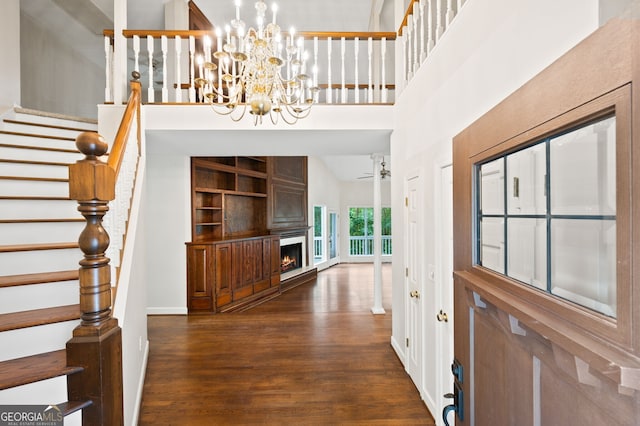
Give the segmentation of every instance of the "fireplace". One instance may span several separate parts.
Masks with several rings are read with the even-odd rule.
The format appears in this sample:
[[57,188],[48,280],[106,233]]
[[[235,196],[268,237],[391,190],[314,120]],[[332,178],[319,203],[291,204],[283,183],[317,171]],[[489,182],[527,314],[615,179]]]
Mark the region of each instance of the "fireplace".
[[295,243],[281,247],[281,269],[280,267],[281,273],[285,273],[302,267],[302,243]]
[[298,237],[282,238],[280,244],[281,274],[281,279],[285,279],[303,272],[306,266],[306,241],[304,236],[296,236]]

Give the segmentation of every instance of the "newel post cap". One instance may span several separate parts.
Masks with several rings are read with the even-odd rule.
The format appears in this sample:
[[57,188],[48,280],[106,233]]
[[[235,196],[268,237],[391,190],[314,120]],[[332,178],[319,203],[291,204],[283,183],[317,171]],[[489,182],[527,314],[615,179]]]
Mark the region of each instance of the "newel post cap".
[[77,200],[92,200],[109,201],[115,199],[115,172],[107,164],[97,159],[108,151],[108,145],[102,136],[95,132],[83,132],[76,137],[76,146],[87,157],[69,166],[69,192],[70,198]]

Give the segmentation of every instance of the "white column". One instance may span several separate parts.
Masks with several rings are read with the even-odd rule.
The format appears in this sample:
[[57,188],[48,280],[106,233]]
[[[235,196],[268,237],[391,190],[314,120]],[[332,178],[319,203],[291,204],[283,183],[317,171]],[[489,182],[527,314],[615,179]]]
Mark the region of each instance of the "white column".
[[371,157],[373,161],[373,174],[373,212],[374,222],[373,226],[374,238],[373,244],[374,256],[374,303],[371,311],[374,315],[386,313],[382,305],[382,267],[381,244],[381,166],[382,156],[379,154],[373,154]]

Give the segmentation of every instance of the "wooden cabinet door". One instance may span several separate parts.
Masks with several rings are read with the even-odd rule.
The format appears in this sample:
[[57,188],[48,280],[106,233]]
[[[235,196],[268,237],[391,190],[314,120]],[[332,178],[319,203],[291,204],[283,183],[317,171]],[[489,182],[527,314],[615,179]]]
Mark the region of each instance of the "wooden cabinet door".
[[280,265],[281,261],[280,256],[280,238],[277,236],[273,236],[271,240],[270,272],[271,286],[279,286],[280,282]]
[[268,273],[265,277],[265,270],[264,266],[265,262],[265,242],[269,240],[266,237],[255,240],[253,246],[253,267],[254,283],[253,287],[255,293],[262,291],[270,287],[270,281],[268,277]]
[[211,245],[191,245],[187,247],[187,289],[188,307],[189,311],[213,311],[213,306],[214,264],[212,254],[212,249]]
[[238,257],[234,257],[234,261],[238,269],[234,272],[238,273],[237,279],[234,283],[233,294],[233,300],[236,301],[249,296],[253,294],[253,280],[254,282],[252,261],[253,255],[253,242],[249,240],[238,243],[238,247],[234,250],[234,254],[239,253]]
[[214,245],[215,249],[215,277],[216,299],[216,306],[219,307],[223,306],[231,302],[232,262],[231,244],[225,243],[219,243]]

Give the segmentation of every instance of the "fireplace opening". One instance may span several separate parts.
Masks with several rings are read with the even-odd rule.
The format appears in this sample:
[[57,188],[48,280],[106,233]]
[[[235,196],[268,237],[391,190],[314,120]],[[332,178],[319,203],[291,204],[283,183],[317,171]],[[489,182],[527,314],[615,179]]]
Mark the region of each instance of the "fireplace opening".
[[288,244],[290,245],[281,246],[281,273],[292,271],[296,269],[302,268],[302,243]]

